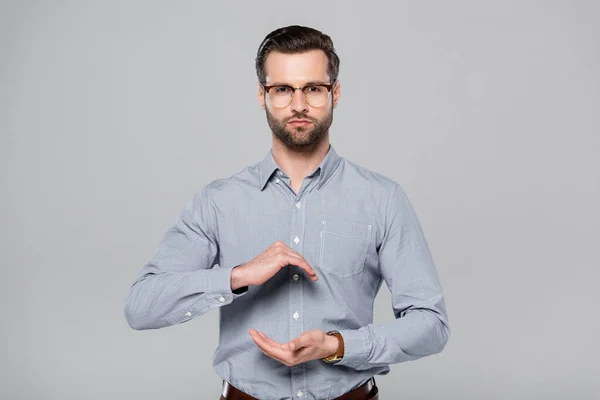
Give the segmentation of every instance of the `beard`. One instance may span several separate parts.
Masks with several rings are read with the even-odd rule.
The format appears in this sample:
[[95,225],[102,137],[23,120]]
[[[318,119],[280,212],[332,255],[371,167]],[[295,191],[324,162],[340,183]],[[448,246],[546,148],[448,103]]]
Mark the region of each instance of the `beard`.
[[[267,108],[265,108],[268,124],[274,135],[289,147],[302,148],[306,148],[317,145],[328,133],[329,128],[333,121],[333,106],[330,112],[319,121],[302,113],[294,113],[294,115],[284,120],[279,120],[273,116]],[[288,125],[287,122],[293,119],[306,119],[313,123],[306,126],[296,126]]]

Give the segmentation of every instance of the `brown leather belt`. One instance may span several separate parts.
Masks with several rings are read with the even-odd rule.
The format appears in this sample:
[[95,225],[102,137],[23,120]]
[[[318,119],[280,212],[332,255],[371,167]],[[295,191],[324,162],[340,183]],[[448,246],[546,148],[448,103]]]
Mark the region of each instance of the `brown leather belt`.
[[[370,378],[369,380],[359,387],[334,399],[335,400],[378,400],[378,390],[374,378]],[[223,388],[221,400],[259,400],[254,397],[249,395],[233,386],[226,381],[223,381]]]

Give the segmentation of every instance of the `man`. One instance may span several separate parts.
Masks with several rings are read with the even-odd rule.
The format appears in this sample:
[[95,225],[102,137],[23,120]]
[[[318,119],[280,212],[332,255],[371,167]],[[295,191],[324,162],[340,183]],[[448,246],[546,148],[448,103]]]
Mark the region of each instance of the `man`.
[[[223,380],[222,399],[379,399],[373,376],[388,374],[390,364],[413,360],[442,351],[450,335],[445,302],[437,273],[415,212],[403,190],[394,181],[340,157],[329,143],[329,130],[340,95],[339,60],[330,37],[308,27],[290,26],[273,31],[263,41],[257,53],[258,99],[272,131],[272,147],[263,160],[227,178],[213,181],[195,194],[165,235],[153,257],[143,267],[125,302],[125,316],[133,329],[155,329],[183,323],[218,307],[220,312],[220,339],[213,360],[214,369]],[[373,301],[384,279],[391,292],[395,319],[384,324],[373,325]]]

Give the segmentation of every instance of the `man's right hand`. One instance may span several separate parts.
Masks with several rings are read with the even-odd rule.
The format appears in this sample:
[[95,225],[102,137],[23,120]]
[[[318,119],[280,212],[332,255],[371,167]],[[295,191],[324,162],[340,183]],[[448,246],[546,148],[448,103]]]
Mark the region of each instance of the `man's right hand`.
[[314,281],[318,280],[316,273],[312,267],[307,262],[304,257],[280,241],[277,241],[256,257],[250,261],[232,269],[231,284],[232,291],[242,287],[262,284],[268,280],[273,276],[281,269],[289,265],[295,265],[304,270],[310,279]]

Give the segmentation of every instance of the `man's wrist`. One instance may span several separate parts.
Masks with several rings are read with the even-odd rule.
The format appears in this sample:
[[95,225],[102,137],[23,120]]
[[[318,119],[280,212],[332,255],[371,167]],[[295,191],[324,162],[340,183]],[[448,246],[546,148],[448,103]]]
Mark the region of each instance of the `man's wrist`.
[[329,339],[325,340],[330,340],[331,346],[331,351],[327,351],[330,355],[324,358],[323,357],[323,361],[330,363],[336,363],[342,360],[344,355],[344,341],[342,335],[338,331],[334,330],[335,331],[330,331],[326,333],[326,338],[329,337],[335,340],[335,343]]
[[244,264],[240,264],[232,269],[231,276],[231,287],[232,291],[235,291],[241,288],[243,288],[247,286],[247,285],[244,281],[243,273],[243,269],[239,268]]
[[339,347],[339,341],[337,337],[335,336],[330,335],[326,335],[325,338],[326,341],[327,355],[326,357],[331,357],[338,353]]

